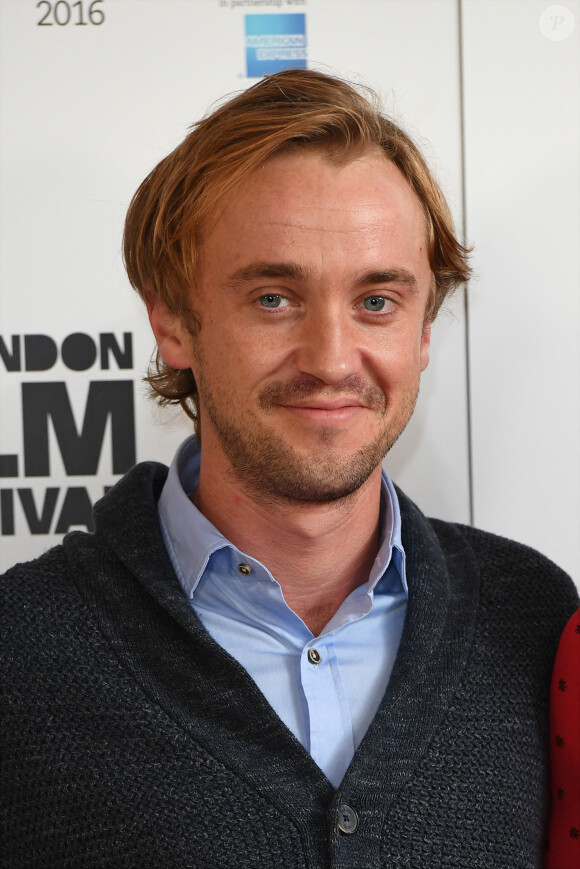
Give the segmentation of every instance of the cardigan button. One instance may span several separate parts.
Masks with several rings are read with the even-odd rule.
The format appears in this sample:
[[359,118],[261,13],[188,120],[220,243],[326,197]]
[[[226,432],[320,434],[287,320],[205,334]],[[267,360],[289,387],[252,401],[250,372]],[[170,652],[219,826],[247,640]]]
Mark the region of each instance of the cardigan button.
[[351,834],[355,832],[358,826],[358,817],[356,812],[353,808],[346,804],[343,804],[338,807],[338,827],[340,831],[346,834]]

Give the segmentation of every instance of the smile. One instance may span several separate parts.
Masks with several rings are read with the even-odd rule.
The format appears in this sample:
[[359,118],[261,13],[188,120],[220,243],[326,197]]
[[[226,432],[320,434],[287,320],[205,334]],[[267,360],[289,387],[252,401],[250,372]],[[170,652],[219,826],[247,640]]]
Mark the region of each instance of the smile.
[[355,418],[368,409],[364,405],[355,403],[318,403],[306,405],[278,405],[295,416],[303,420],[317,424],[327,425],[347,422]]

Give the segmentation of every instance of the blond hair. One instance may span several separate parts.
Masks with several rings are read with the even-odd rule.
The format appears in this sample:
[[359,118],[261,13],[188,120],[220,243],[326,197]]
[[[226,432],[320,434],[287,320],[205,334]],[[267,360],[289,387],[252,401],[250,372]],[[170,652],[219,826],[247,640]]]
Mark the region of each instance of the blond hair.
[[[365,95],[339,78],[308,70],[290,70],[266,77],[194,124],[186,139],[156,166],[139,187],[129,207],[125,225],[124,258],[130,282],[146,302],[156,297],[195,334],[196,321],[190,306],[196,282],[201,230],[210,228],[227,193],[267,159],[288,149],[313,147],[324,148],[331,160],[346,161],[378,146],[401,171],[421,202],[426,218],[429,260],[434,282],[426,318],[432,322],[446,296],[469,278],[468,251],[457,239],[448,205],[417,146],[401,128],[379,111],[377,97],[370,91]],[[148,382],[161,404],[178,403],[199,427],[197,386],[191,370],[177,371],[167,365],[158,353],[149,370]]]

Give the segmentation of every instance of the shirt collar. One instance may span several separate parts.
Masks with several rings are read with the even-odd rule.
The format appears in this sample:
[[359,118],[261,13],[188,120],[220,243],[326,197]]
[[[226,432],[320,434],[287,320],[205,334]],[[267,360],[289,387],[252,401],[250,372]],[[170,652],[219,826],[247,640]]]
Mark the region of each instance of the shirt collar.
[[[190,435],[179,447],[172,462],[159,502],[158,508],[163,538],[174,569],[186,596],[191,598],[204,572],[213,553],[226,547],[239,552],[195,506],[188,498],[198,484],[201,456],[200,447],[195,437]],[[405,554],[401,540],[401,516],[397,494],[387,473],[383,468],[381,488],[381,512],[380,547],[368,580],[368,590],[379,594],[384,591],[392,591],[392,571],[386,571],[392,561],[397,570],[397,579],[404,593],[408,594],[405,566]],[[244,553],[239,553],[241,561],[248,558]]]

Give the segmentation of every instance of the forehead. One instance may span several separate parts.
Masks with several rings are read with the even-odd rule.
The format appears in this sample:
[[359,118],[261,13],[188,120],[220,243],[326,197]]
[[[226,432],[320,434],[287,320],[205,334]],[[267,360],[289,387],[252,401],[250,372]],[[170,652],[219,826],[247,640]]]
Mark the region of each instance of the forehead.
[[281,154],[269,159],[240,182],[228,196],[215,221],[201,237],[201,262],[230,260],[232,268],[252,259],[307,258],[332,261],[354,255],[392,258],[426,258],[426,218],[421,203],[400,170],[377,149],[350,160],[334,161],[322,150],[300,149]]

